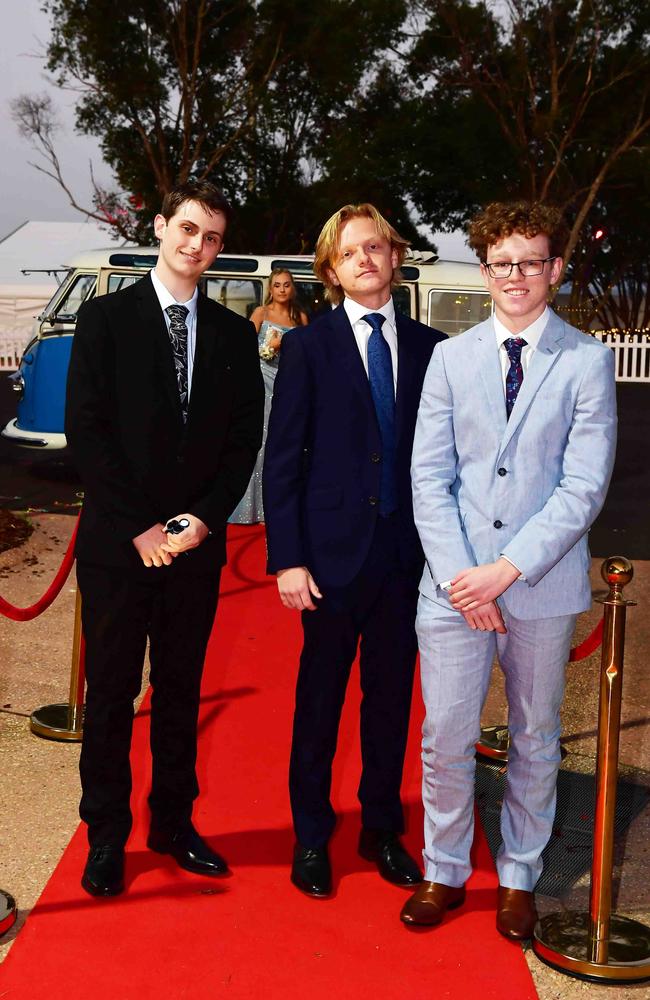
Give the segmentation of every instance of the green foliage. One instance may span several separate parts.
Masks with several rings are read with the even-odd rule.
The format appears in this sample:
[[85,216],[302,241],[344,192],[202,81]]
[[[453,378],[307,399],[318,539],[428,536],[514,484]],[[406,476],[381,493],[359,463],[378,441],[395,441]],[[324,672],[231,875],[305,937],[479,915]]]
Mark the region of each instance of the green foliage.
[[[552,200],[563,208],[571,226],[569,277],[574,286],[573,300],[584,302],[590,284],[599,290],[600,315],[610,315],[627,275],[633,276],[636,297],[647,276],[636,263],[644,256],[636,235],[648,228],[647,172],[650,124],[650,6],[646,0],[369,0],[321,0],[316,4],[268,0],[133,0],[125,9],[105,0],[43,0],[53,22],[48,66],[62,84],[79,88],[77,124],[80,131],[97,136],[115,177],[115,191],[97,190],[94,217],[107,219],[122,234],[149,243],[151,220],[165,191],[177,180],[206,177],[219,184],[237,205],[237,221],[228,239],[228,250],[287,252],[310,249],[324,220],[345,201],[371,200],[419,246],[418,223],[445,230],[463,225],[480,204],[520,196]],[[14,117],[44,148],[55,178],[61,180],[51,141],[57,126],[43,101],[24,99]],[[592,228],[607,218],[608,241],[593,245]]]

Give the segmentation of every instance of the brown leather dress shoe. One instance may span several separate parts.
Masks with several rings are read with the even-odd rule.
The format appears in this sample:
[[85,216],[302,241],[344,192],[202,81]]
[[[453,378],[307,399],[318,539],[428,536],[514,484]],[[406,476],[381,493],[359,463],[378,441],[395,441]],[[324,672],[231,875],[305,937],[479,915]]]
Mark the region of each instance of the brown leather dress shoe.
[[518,941],[531,938],[538,919],[538,915],[535,905],[534,896],[532,892],[499,886],[498,895],[496,925],[499,932],[507,938]]
[[406,925],[424,925],[433,926],[441,922],[447,910],[460,906],[465,900],[465,887],[451,887],[440,883],[424,881],[405,904],[400,914],[400,918]]

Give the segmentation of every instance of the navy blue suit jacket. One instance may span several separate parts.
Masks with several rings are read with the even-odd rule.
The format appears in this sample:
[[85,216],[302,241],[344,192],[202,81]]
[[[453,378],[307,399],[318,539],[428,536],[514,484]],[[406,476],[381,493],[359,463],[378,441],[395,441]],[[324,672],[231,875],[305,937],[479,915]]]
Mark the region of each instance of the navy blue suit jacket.
[[[263,486],[269,573],[295,566],[307,566],[319,586],[344,586],[357,575],[369,550],[379,509],[381,439],[368,379],[344,306],[318,316],[308,325],[284,334],[265,450]],[[410,472],[412,444],[422,385],[433,347],[447,336],[397,313],[398,365],[396,404],[398,512],[401,563],[420,573],[424,557],[413,519]]]

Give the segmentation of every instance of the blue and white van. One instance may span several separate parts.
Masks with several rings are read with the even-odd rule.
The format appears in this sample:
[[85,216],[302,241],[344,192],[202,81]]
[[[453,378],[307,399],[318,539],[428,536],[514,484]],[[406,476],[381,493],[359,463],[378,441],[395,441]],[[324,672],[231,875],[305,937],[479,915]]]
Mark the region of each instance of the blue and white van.
[[[66,379],[77,314],[82,303],[97,295],[110,294],[139,280],[157,262],[157,247],[88,251],[73,259],[59,288],[37,321],[35,335],[24,351],[18,371],[11,376],[18,398],[17,415],[1,430],[4,437],[21,446],[43,449],[65,448],[64,421]],[[396,307],[406,314],[451,335],[458,334],[490,315],[491,302],[482,282],[478,265],[439,260],[432,252],[410,252],[402,269],[405,281],[395,292]],[[324,306],[323,286],[313,274],[311,256],[267,256],[222,254],[218,257],[213,268],[202,275],[201,288],[208,296],[246,317],[266,298],[271,271],[280,266],[293,274],[302,306],[309,315]]]

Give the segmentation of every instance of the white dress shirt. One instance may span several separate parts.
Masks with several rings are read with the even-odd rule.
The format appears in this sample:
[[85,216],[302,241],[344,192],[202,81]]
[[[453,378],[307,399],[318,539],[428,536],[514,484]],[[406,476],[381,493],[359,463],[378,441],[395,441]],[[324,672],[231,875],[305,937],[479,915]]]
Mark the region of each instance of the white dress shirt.
[[373,329],[362,317],[370,313],[380,313],[386,318],[382,328],[382,332],[391,352],[394,390],[396,394],[397,383],[398,351],[397,335],[394,304],[391,297],[381,308],[372,309],[362,305],[349,297],[345,297],[343,305],[351,325],[366,373],[368,373],[368,342]]
[[169,334],[171,320],[165,310],[168,306],[176,304],[185,306],[189,311],[185,321],[188,329],[187,356],[188,400],[189,401],[191,389],[196,341],[196,319],[198,295],[198,288],[195,288],[194,294],[188,301],[180,303],[174,298],[159,278],[154,268],[151,272],[152,283],[160,304]]
[[493,318],[501,368],[505,399],[506,378],[510,365],[510,360],[505,345],[505,341],[510,338],[523,338],[527,342],[521,353],[521,359],[522,369],[525,377],[528,367],[537,348],[542,334],[547,324],[550,313],[547,305],[541,315],[522,332],[514,334],[508,330],[495,313]]

